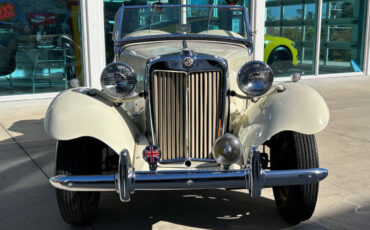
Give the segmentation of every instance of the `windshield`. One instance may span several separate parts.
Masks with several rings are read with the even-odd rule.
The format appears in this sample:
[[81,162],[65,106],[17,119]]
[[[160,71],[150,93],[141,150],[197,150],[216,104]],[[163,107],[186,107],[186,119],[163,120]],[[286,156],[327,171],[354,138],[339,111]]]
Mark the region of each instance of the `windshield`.
[[217,37],[244,39],[249,39],[250,34],[249,30],[248,17],[246,8],[242,6],[225,6],[203,5],[170,5],[154,4],[152,5],[130,6],[122,6],[116,15],[114,36],[116,40],[123,40],[136,37],[157,36],[170,37],[174,35],[180,35],[195,36],[199,35]]

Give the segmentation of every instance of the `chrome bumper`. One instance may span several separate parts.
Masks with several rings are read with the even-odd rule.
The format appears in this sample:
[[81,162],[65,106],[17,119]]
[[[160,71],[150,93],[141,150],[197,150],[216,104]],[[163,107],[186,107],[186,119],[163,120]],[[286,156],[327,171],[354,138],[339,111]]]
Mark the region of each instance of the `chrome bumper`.
[[131,166],[129,156],[125,150],[120,154],[118,174],[112,175],[67,176],[60,175],[50,178],[50,183],[56,188],[71,191],[118,191],[121,201],[125,202],[130,200],[130,194],[138,190],[163,190],[208,189],[226,188],[239,189],[248,189],[252,197],[259,197],[262,189],[267,187],[280,186],[310,184],[317,183],[328,175],[328,170],[321,168],[317,168],[293,170],[279,170],[267,171],[260,168],[258,153],[252,153],[251,160],[251,164],[248,169],[234,170],[188,170],[180,171],[134,172]]

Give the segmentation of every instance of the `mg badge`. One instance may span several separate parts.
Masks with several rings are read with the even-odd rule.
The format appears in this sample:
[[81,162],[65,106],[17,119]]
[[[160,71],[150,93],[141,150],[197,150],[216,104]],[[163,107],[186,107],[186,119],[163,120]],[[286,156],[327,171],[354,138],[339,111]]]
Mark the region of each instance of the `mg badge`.
[[186,57],[184,60],[184,65],[187,67],[191,67],[189,66],[193,65],[194,60],[190,57]]
[[145,161],[149,164],[150,168],[151,171],[155,171],[157,167],[157,163],[158,163],[161,157],[161,151],[158,146],[152,145],[148,145],[143,151],[143,157]]

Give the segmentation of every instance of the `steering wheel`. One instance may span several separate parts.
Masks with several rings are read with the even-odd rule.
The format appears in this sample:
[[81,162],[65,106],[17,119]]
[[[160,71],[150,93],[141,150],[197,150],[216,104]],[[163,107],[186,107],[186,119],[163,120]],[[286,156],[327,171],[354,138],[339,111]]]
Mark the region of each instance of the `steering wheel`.
[[64,35],[57,36],[55,39],[57,46],[61,47],[66,48],[65,56],[67,59],[67,64],[65,68],[67,79],[73,79],[75,76],[75,64],[77,55],[76,54],[75,49],[77,49],[81,52],[81,47],[73,41],[73,40],[70,36],[66,35],[62,34]]
[[[69,59],[75,59],[76,57],[76,52],[74,52],[75,48],[81,50],[81,47],[77,44],[76,44],[72,38],[67,35],[61,35],[57,37],[57,42],[58,44],[62,44],[67,48],[66,57]],[[73,52],[70,52],[71,51]]]

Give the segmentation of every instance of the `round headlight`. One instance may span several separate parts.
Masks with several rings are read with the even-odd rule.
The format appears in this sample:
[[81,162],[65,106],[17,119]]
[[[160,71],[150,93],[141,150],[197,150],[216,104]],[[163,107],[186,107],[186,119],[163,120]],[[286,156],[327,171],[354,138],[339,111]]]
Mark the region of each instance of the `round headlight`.
[[272,85],[273,81],[273,74],[271,68],[266,64],[262,62],[258,61],[249,62],[243,66],[238,74],[237,82],[240,90],[244,92],[246,95],[253,96],[259,96],[265,93],[269,90]]
[[232,164],[236,162],[240,159],[242,152],[242,145],[237,137],[234,136],[228,133],[226,133],[226,134],[217,138],[212,148],[212,153],[215,160],[219,163],[225,166],[229,166]]
[[134,90],[136,86],[137,82],[137,78],[133,68],[128,65],[124,63],[112,63],[105,67],[102,73],[101,78],[101,84],[104,92],[115,98],[123,98],[129,96]]

